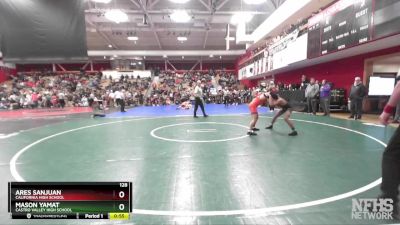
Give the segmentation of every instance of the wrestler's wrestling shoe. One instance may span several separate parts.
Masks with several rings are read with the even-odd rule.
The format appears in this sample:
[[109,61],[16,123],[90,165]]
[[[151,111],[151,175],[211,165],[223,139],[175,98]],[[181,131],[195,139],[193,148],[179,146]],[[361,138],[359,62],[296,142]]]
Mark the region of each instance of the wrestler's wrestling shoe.
[[258,134],[253,131],[249,131],[248,130],[247,135],[252,136],[256,135]]

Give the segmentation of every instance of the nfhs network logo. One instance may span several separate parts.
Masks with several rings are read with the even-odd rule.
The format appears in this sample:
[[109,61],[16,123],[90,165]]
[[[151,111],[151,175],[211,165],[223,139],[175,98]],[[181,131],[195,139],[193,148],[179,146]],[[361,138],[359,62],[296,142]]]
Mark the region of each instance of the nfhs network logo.
[[387,199],[381,198],[379,199],[352,199],[352,213],[351,218],[354,219],[393,219],[393,200],[391,199]]

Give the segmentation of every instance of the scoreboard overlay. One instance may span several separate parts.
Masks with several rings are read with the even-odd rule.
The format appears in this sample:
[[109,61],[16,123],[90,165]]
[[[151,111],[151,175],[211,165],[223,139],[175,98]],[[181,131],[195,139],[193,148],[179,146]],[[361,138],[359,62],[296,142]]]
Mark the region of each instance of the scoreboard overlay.
[[8,211],[11,215],[11,219],[112,219],[121,220],[128,219],[129,215],[132,211],[132,182],[8,182]]

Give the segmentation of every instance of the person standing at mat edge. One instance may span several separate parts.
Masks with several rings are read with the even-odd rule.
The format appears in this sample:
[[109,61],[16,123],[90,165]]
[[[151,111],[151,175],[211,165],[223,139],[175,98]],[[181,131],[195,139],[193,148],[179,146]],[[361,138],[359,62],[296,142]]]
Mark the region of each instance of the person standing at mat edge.
[[310,81],[305,90],[305,96],[307,100],[307,109],[308,113],[311,113],[311,109],[313,115],[316,115],[317,101],[318,95],[320,90],[319,89],[319,85],[315,83],[315,79],[311,77]]
[[[400,180],[400,127],[397,128],[394,134],[391,138],[383,154],[382,163],[382,177],[381,190],[382,194],[378,198],[388,198],[393,200],[393,215],[396,219],[400,219],[398,208],[398,199]],[[379,119],[382,124],[387,125],[390,118],[396,109],[396,105],[400,102],[400,84],[399,81],[396,85],[394,90]]]
[[205,112],[203,101],[203,91],[201,86],[201,82],[202,81],[198,80],[195,88],[193,94],[195,98],[194,116],[194,118],[197,118],[197,110],[200,105],[200,107],[201,109],[204,117],[208,117],[208,116]]
[[125,91],[123,90],[121,91],[117,90],[114,94],[115,100],[116,98],[116,102],[120,107],[120,111],[122,112],[126,112],[125,109],[125,100],[124,102],[125,95]]
[[322,115],[326,116],[329,116],[330,114],[330,101],[331,93],[330,95],[331,89],[331,87],[329,83],[327,83],[325,79],[323,81],[322,79],[322,84],[320,90],[320,101],[321,109],[322,107],[324,114]]
[[350,119],[354,118],[355,120],[360,119],[361,119],[362,115],[362,103],[364,98],[367,94],[367,89],[363,84],[360,77],[355,77],[355,80],[350,92],[349,96],[350,104],[350,108],[351,114],[349,117]]

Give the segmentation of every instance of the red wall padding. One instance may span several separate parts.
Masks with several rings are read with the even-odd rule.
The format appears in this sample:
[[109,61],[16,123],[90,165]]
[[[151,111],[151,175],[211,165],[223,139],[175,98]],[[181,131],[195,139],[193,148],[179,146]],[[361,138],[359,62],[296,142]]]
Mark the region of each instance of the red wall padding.
[[0,83],[4,82],[5,81],[10,79],[10,75],[15,75],[16,73],[16,69],[15,69],[0,67]]
[[364,61],[369,58],[400,52],[400,46],[382,50],[374,52],[351,57],[343,59],[321,64],[303,68],[296,70],[275,75],[275,81],[285,83],[283,84],[300,83],[301,75],[305,74],[308,78],[313,77],[318,80],[326,79],[328,81],[334,83],[334,88],[344,88],[347,90],[349,90],[354,81],[354,79],[357,75],[363,78],[364,68]]
[[326,63],[304,68],[297,70],[279,74],[275,75],[275,83],[281,82],[285,84],[300,83],[301,81],[301,76],[304,74],[309,78],[313,77],[317,80],[322,81],[323,78],[330,82],[334,83],[334,88],[347,88],[351,86],[356,76],[363,77],[364,63],[364,58],[359,56],[357,57],[349,58],[332,62]]
[[7,79],[7,77],[4,71],[0,69],[0,83],[6,81]]
[[50,64],[17,64],[16,67],[18,72],[33,72],[48,71],[52,71],[52,65]]
[[[343,59],[325,63],[307,67],[283,73],[275,74],[275,83],[281,82],[287,84],[300,83],[301,77],[304,74],[309,78],[313,77],[318,80],[326,79],[328,81],[334,83],[334,88],[344,88],[348,91],[353,83],[355,77],[358,76],[363,77],[364,69],[364,62],[366,59],[384,55],[396,53],[400,52],[400,46],[394,47],[370,53],[355,56]],[[246,85],[252,87],[258,83],[262,78],[258,79],[252,80],[242,80],[241,83]]]

